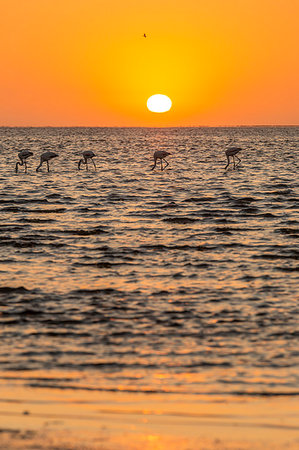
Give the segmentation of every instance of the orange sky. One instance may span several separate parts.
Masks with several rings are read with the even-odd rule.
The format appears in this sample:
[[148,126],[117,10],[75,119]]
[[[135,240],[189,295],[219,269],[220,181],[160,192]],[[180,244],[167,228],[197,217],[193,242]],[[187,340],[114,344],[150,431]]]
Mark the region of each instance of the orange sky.
[[[0,53],[1,57],[0,84],[0,126],[176,126],[278,124],[299,124],[299,25],[299,0],[0,0]],[[168,95],[173,103],[172,110],[163,114],[152,113],[146,109],[146,98],[158,93]]]

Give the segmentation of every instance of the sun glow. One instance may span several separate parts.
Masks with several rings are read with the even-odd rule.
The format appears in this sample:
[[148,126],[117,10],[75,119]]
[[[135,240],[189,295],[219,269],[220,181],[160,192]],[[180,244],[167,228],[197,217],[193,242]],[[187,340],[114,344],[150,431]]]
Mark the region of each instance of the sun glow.
[[159,113],[163,113],[169,111],[172,105],[172,101],[171,100],[168,96],[160,94],[156,94],[148,98],[147,103],[147,108],[152,112]]
[[[53,0],[1,1],[0,26],[0,57],[5,63],[0,73],[0,95],[1,99],[0,126],[132,126],[165,127],[174,126],[278,124],[298,124],[299,86],[298,82],[299,60],[297,56],[299,2],[292,0],[277,1],[263,0],[224,1],[218,0],[207,2],[192,0],[175,2],[156,0],[150,2],[131,0],[90,1],[82,0]],[[162,109],[145,105],[151,94],[166,94],[173,102],[172,108]]]

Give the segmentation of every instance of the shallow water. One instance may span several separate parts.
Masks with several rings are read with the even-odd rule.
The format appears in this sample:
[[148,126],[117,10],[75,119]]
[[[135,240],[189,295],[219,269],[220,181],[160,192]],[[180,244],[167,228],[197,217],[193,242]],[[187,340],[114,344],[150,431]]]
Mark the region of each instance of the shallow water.
[[[94,390],[180,393],[214,395],[298,395],[298,320],[298,174],[298,128],[191,128],[173,129],[69,128],[0,128],[0,183],[1,187],[0,210],[0,276],[1,340],[0,357],[1,383]],[[231,137],[244,149],[240,154],[241,163],[236,170],[223,170],[226,164],[224,150]],[[153,151],[163,148],[172,153],[167,171],[151,170]],[[76,170],[81,151],[89,149],[96,153],[97,171]],[[60,156],[50,162],[50,174],[44,169],[36,174],[40,154],[44,146],[51,146]],[[28,174],[14,172],[18,150],[28,148],[35,153],[28,161]]]

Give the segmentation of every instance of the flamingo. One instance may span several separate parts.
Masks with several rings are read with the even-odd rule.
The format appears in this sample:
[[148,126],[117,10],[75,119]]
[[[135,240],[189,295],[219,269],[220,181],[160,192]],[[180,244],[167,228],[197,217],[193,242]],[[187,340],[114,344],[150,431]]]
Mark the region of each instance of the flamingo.
[[49,160],[59,156],[55,152],[49,151],[45,151],[47,152],[42,153],[40,159],[40,163],[38,167],[36,168],[36,172],[38,172],[40,167],[41,167],[44,162],[48,163],[47,164],[47,168],[49,173]]
[[[235,157],[237,158],[239,162],[237,165],[241,162],[240,157],[239,159],[236,155],[243,149],[239,147],[229,147],[225,152],[228,162],[225,168],[226,170],[230,163],[230,157],[232,157],[233,161],[233,166],[234,170],[236,167],[235,161]],[[232,138],[231,143],[235,141]]]
[[[171,155],[172,154],[163,150],[158,150],[157,152],[156,150],[153,156],[154,158],[154,165],[151,170],[152,170],[156,167],[157,161],[157,159],[160,159],[161,163],[161,171],[165,169],[169,164],[166,160],[165,158],[169,155]],[[166,163],[165,167],[163,168],[162,160],[164,160]]]
[[86,150],[88,151],[83,151],[82,156],[83,154],[83,158],[79,160],[78,166],[78,170],[80,170],[81,163],[86,165],[86,170],[88,170],[88,160],[89,158],[92,162],[94,166],[94,167],[96,171],[96,167],[95,163],[92,158],[96,156],[92,151],[90,151]]
[[15,172],[18,173],[18,166],[21,165],[21,166],[24,165],[25,167],[25,173],[27,173],[27,164],[26,160],[31,156],[34,154],[30,151],[26,150],[21,150],[18,154],[18,156],[21,162],[17,161],[19,162],[16,163]]

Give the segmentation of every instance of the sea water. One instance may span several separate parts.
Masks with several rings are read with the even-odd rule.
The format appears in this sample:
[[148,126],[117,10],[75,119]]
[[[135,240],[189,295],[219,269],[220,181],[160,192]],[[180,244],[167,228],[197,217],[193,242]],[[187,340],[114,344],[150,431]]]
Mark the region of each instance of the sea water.
[[[13,382],[26,386],[115,391],[173,393],[216,395],[298,395],[298,245],[298,146],[299,127],[239,127],[233,128],[0,128],[0,255],[0,315],[1,331],[0,364],[2,383]],[[232,139],[234,146],[241,147],[240,163],[234,171],[232,164],[226,171],[225,150]],[[167,157],[170,166],[161,172],[159,163],[152,172],[153,152],[164,149],[172,154]],[[95,152],[96,172],[91,164],[78,172],[78,163],[85,149]],[[32,150],[33,156],[27,160],[28,170],[25,174],[23,165],[15,174],[17,155],[21,149]],[[36,172],[41,152],[51,149],[60,155],[50,162],[49,174],[45,164]]]

